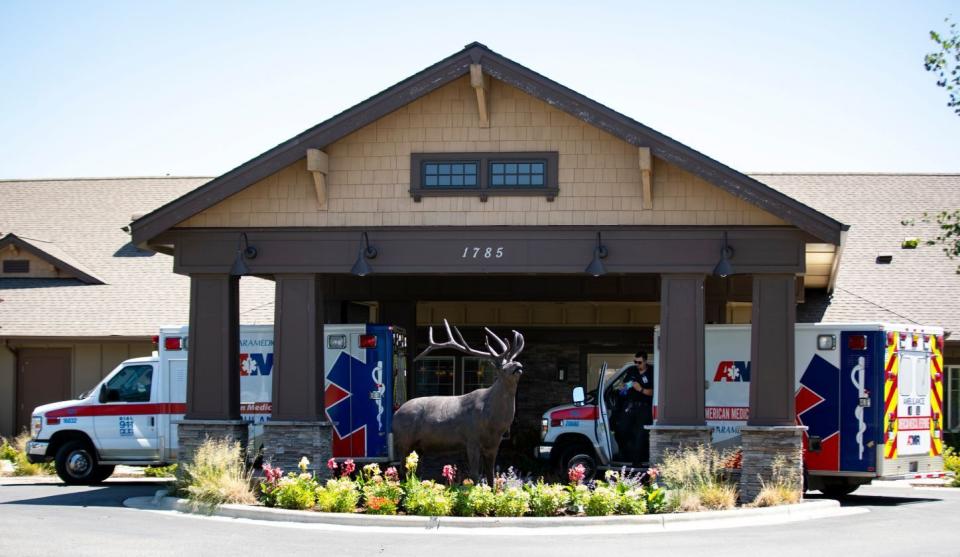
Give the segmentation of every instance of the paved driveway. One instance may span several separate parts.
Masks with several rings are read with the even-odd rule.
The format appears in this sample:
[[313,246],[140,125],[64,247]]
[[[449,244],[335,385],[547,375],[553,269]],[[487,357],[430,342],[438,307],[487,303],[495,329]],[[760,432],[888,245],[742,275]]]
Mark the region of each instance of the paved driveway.
[[449,555],[518,556],[555,555],[668,556],[692,555],[727,556],[773,555],[777,557],[847,555],[893,555],[960,556],[960,528],[955,527],[960,513],[960,490],[928,488],[864,487],[844,505],[866,508],[868,513],[780,525],[644,534],[638,534],[509,535],[488,532],[463,534],[437,531],[390,532],[310,525],[279,525],[249,521],[141,511],[121,507],[124,498],[154,494],[159,484],[143,482],[110,482],[98,487],[69,487],[61,485],[6,485],[0,478],[0,555],[178,555],[322,555],[326,556],[377,555],[445,556]]

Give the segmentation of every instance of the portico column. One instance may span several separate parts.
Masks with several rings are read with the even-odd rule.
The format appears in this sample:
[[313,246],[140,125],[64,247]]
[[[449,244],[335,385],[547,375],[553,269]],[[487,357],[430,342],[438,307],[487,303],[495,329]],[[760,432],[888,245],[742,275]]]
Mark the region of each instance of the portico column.
[[275,279],[274,362],[272,382],[272,415],[264,427],[263,450],[263,461],[290,470],[294,470],[301,457],[306,456],[311,463],[310,468],[319,471],[325,470],[322,466],[331,455],[331,431],[325,418],[323,402],[324,379],[323,344],[324,303],[318,274],[277,274]]
[[651,464],[660,464],[666,451],[677,450],[683,446],[709,443],[709,431],[705,424],[704,403],[704,317],[705,307],[704,284],[705,276],[701,274],[668,274],[661,277],[659,357],[657,417],[655,425],[651,426],[650,451]]
[[773,481],[775,475],[795,482],[798,490],[802,471],[802,428],[795,425],[795,364],[796,280],[793,274],[770,274],[753,276],[749,413],[748,425],[741,429],[743,448],[741,483],[741,499],[746,502],[752,501],[765,483]]
[[240,420],[239,349],[239,279],[225,274],[191,274],[187,386],[185,419],[178,424],[179,455],[181,459],[189,459],[205,437],[225,437],[238,440],[245,447],[247,440],[247,425]]

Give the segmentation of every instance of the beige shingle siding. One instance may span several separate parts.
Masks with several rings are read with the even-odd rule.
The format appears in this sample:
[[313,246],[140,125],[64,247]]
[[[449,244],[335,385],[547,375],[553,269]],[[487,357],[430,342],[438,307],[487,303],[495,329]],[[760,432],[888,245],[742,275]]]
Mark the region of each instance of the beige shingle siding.
[[[441,88],[326,147],[329,156],[328,207],[319,211],[311,175],[304,159],[178,225],[184,227],[267,226],[590,225],[781,225],[785,222],[683,170],[655,158],[653,176],[653,210],[643,210],[637,148],[508,85],[493,79],[490,92],[490,128],[480,128],[475,96],[466,76]],[[474,197],[428,197],[416,204],[409,195],[410,154],[417,152],[520,152],[525,151],[558,151],[560,194],[552,203],[541,197],[492,197],[485,203]]]
[[[191,190],[208,180],[204,178],[131,178],[127,179],[89,179],[33,181],[0,181],[0,233],[48,240],[73,257],[74,261],[106,283],[102,285],[84,285],[74,280],[0,278],[0,337],[151,337],[160,326],[186,324],[189,314],[189,278],[172,273],[172,258],[161,254],[139,251],[129,244],[129,235],[122,230],[134,212],[147,212]],[[250,310],[274,299],[272,282],[246,277],[241,282],[241,309],[249,315],[263,317]]]
[[[934,238],[937,233],[937,225],[919,222],[923,214],[960,208],[960,174],[753,174],[754,178],[849,225],[834,293],[829,300],[816,300],[817,305],[801,309],[806,321],[865,321],[912,322],[927,325],[941,326],[956,333],[960,332],[960,278],[955,272],[960,260],[949,260],[938,246],[925,246],[922,241],[916,249],[901,249],[901,242],[907,237]],[[891,264],[876,264],[878,253],[891,253],[893,257]],[[916,219],[916,226],[901,226],[904,219]],[[808,305],[813,300],[808,293]]]

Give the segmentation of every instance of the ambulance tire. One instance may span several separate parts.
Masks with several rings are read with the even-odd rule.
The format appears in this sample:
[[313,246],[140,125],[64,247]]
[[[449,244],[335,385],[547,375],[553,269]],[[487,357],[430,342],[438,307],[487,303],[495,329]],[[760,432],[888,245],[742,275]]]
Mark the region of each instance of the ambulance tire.
[[848,496],[858,489],[859,485],[860,484],[844,482],[832,482],[824,485],[821,489],[821,491],[826,497],[836,499],[842,499]]
[[114,473],[115,469],[115,465],[98,465],[92,483],[100,483],[109,478]]
[[88,485],[98,483],[104,480],[107,476],[100,476],[103,472],[99,467],[95,449],[90,444],[83,441],[75,440],[64,443],[57,452],[55,458],[55,467],[57,474],[66,484],[75,485]]
[[591,447],[585,443],[575,443],[564,448],[561,452],[558,461],[558,473],[562,479],[566,479],[571,468],[579,464],[583,465],[585,469],[585,476],[583,481],[587,482],[593,479],[596,474],[598,465],[595,453]]

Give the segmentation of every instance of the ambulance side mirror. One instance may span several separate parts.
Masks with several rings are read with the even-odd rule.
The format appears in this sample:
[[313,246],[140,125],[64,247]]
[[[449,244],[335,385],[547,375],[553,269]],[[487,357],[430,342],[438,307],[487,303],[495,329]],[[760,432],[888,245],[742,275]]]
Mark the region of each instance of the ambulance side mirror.
[[583,387],[579,386],[573,389],[572,398],[573,396],[573,402],[575,406],[582,406],[585,400],[585,396]]

